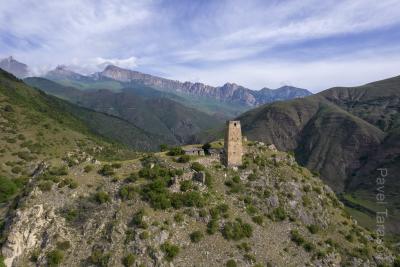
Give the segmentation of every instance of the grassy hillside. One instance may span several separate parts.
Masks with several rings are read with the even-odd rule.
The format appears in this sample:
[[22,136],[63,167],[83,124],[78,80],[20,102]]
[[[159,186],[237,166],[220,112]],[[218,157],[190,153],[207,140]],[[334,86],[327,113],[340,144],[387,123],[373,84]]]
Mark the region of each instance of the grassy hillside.
[[[144,131],[156,136],[162,136],[164,143],[173,145],[186,143],[192,140],[192,136],[198,132],[214,127],[223,121],[200,111],[185,106],[176,101],[179,97],[164,92],[160,92],[151,88],[145,87],[125,88],[118,92],[114,92],[109,90],[88,90],[84,91],[69,87],[65,87],[51,81],[40,78],[29,78],[24,81],[49,93],[69,100],[82,106],[104,113],[118,117],[136,126]],[[129,144],[130,140],[128,138],[124,143]]]

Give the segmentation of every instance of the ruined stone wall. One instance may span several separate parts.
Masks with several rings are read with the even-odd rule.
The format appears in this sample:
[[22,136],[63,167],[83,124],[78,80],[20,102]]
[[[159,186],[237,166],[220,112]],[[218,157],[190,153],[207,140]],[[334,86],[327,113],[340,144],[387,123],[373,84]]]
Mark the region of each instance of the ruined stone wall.
[[224,145],[224,164],[227,166],[238,166],[242,164],[242,138],[240,121],[227,121],[225,136]]

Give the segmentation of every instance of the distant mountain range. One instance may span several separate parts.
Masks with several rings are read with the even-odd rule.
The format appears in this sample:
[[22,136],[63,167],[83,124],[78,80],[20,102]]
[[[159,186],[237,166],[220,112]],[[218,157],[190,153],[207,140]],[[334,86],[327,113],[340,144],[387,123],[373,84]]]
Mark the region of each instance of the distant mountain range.
[[149,87],[161,91],[170,93],[181,97],[183,104],[211,114],[220,114],[221,117],[226,118],[236,116],[245,111],[262,104],[276,101],[280,101],[307,96],[313,94],[307,90],[290,86],[284,86],[277,89],[272,89],[264,88],[258,91],[249,89],[233,83],[226,83],[225,85],[218,87],[209,86],[202,83],[182,82],[163,78],[139,72],[121,68],[113,65],[108,65],[103,71],[87,76],[74,72],[63,66],[59,66],[45,75],[44,78],[49,79],[67,86],[71,86],[82,89],[95,88],[119,90],[125,88]]
[[161,78],[159,77],[135,71],[120,68],[115,66],[109,65],[103,71],[93,75],[96,79],[108,78],[126,83],[140,83],[144,85],[153,87],[160,90],[180,93],[217,99],[218,101],[232,103],[250,107],[254,107],[265,103],[307,96],[312,94],[307,90],[289,86],[284,86],[275,90],[264,88],[258,91],[249,89],[233,83],[227,83],[220,87],[214,87],[201,83],[183,82]]
[[[108,65],[103,71],[95,73],[91,75],[83,75],[71,70],[66,66],[61,65],[46,73],[43,77],[69,87],[74,87],[78,89],[97,89],[120,90],[124,88],[140,88],[144,87],[174,94],[166,96],[176,100],[176,96],[179,96],[178,101],[182,104],[216,116],[223,119],[231,118],[240,114],[245,111],[262,104],[304,97],[312,94],[310,91],[292,86],[284,86],[277,89],[264,88],[260,90],[252,90],[233,83],[227,83],[222,86],[216,87],[206,85],[202,83],[182,82],[163,78],[139,72],[121,68],[113,65]],[[20,78],[25,78],[29,74],[27,65],[20,63],[11,57],[1,60],[0,67]]]

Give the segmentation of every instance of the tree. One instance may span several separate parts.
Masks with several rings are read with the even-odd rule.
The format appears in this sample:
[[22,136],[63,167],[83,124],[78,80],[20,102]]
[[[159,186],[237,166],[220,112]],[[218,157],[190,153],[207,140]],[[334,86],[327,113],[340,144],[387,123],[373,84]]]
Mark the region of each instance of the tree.
[[160,147],[160,151],[162,152],[167,151],[169,147],[168,146],[167,144],[161,144]]

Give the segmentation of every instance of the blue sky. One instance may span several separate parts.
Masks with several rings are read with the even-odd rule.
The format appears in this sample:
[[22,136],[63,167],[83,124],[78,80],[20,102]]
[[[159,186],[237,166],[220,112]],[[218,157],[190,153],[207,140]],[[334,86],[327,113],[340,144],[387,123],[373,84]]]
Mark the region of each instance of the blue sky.
[[287,84],[306,88],[315,92],[334,86],[348,86],[357,85],[392,76],[400,75],[400,0],[369,0],[331,1],[327,0],[279,1],[222,0],[214,1],[139,1],[80,1],[22,0],[16,1],[0,0],[0,58],[11,55],[30,66],[34,74],[39,75],[61,63],[86,74],[101,70],[108,63],[173,79],[203,82],[215,86],[231,81],[253,89],[259,89],[265,87],[274,88]]

